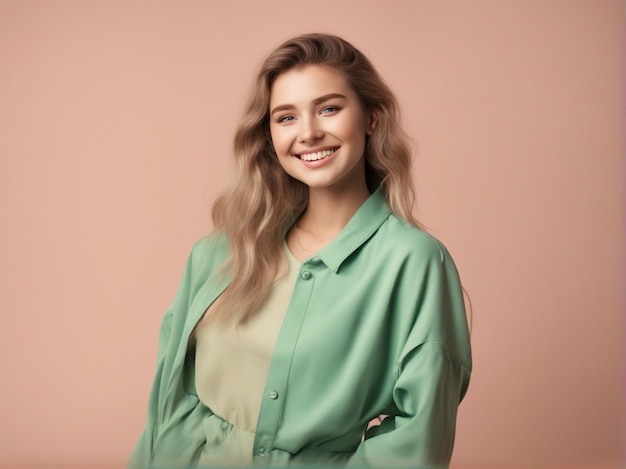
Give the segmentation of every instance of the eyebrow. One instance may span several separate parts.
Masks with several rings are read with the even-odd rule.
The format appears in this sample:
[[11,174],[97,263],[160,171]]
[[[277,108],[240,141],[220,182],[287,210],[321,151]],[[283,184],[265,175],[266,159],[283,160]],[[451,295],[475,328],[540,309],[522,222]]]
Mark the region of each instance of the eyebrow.
[[[313,105],[317,106],[329,100],[334,99],[348,99],[344,95],[337,93],[330,93],[317,98],[312,101]],[[287,110],[293,109],[295,106],[291,104],[284,104],[275,107],[271,110],[270,114],[272,115],[277,112]]]

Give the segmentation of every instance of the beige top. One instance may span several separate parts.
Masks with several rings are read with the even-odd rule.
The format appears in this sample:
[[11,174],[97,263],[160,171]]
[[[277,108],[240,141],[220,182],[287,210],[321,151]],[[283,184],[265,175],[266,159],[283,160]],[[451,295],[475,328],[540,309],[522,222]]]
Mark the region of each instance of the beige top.
[[[224,433],[213,449],[207,448],[211,453],[202,456],[210,458],[240,457],[247,454],[251,457],[255,431],[263,392],[274,348],[282,322],[290,301],[301,264],[284,244],[288,262],[286,272],[275,281],[269,294],[259,311],[243,325],[213,323],[198,330],[196,341],[195,376],[196,389],[201,402],[209,408],[219,418],[219,422],[213,422],[204,429],[208,432],[212,428],[224,430]],[[207,441],[215,441],[216,435],[207,435]]]

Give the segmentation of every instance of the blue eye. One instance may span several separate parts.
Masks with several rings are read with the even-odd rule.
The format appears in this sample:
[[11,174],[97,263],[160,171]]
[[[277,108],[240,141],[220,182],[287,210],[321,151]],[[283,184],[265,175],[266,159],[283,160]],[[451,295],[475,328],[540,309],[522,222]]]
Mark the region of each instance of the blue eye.
[[327,106],[323,108],[321,112],[324,113],[331,113],[335,112],[339,110],[339,108],[335,106]]
[[295,119],[295,117],[291,115],[287,115],[279,118],[278,121],[280,123],[287,122],[291,121]]

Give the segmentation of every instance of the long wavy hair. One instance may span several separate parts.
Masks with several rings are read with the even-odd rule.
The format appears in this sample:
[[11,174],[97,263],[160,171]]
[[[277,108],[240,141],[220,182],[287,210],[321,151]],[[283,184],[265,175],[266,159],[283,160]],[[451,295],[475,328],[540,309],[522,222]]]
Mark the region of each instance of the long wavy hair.
[[285,172],[280,165],[273,147],[269,127],[269,105],[272,86],[279,75],[291,69],[311,64],[328,66],[344,74],[352,88],[357,93],[366,114],[376,114],[377,124],[373,132],[367,139],[365,151],[366,180],[370,192],[380,188],[393,212],[402,219],[417,226],[412,214],[414,195],[411,173],[411,152],[408,140],[400,125],[399,105],[394,95],[365,55],[348,42],[336,36],[323,34],[306,34],[286,41],[266,57],[261,66],[252,88],[234,139],[234,178],[229,189],[219,197],[213,205],[212,214],[215,229],[225,233],[230,246],[230,257],[224,267],[233,280],[202,321],[217,319],[244,322],[258,310],[284,265],[283,243],[288,230],[306,208],[308,201],[308,187]]

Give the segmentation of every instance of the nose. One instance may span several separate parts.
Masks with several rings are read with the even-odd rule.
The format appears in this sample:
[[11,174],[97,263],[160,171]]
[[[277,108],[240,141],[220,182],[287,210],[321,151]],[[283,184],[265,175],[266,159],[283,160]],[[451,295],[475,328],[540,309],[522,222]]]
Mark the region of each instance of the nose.
[[306,144],[315,142],[323,137],[323,132],[314,118],[308,118],[306,119],[302,119],[298,137],[299,142]]

